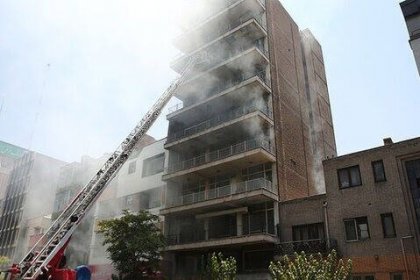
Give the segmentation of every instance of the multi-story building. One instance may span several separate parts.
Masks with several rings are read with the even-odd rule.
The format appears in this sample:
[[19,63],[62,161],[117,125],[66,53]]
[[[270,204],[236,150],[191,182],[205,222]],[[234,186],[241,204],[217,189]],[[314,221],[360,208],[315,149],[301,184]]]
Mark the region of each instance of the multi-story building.
[[[94,210],[94,222],[97,226],[98,222],[105,219],[109,219],[121,216],[124,210],[128,210],[132,212],[137,212],[140,210],[148,210],[153,214],[158,215],[164,200],[164,183],[161,179],[166,163],[167,156],[163,146],[166,140],[163,139],[155,142],[145,144],[142,148],[132,154],[125,164],[122,167],[108,188],[106,189],[114,195],[102,195],[99,199]],[[106,248],[103,244],[103,238],[101,234],[97,232],[98,227],[94,225],[89,257],[89,263],[92,269],[92,280],[101,280],[110,279],[111,275],[114,271],[107,253]]]
[[[52,213],[52,220],[56,219],[68,205],[81,189],[93,176],[105,162],[108,159],[109,155],[105,154],[99,158],[92,158],[88,156],[83,156],[80,162],[73,162],[64,166],[60,169],[59,178],[55,195],[53,212]],[[82,222],[75,231],[69,244],[66,250],[67,264],[68,262],[69,267],[77,267],[78,265],[87,264],[89,259],[89,248],[91,236],[91,230],[93,225],[92,218],[92,211],[89,211]]]
[[[337,155],[321,46],[308,30],[300,32],[297,25],[277,0],[226,0],[213,2],[193,21],[195,25],[175,39],[174,44],[183,54],[172,63],[174,71],[180,71],[191,57],[207,57],[204,61],[199,62],[175,94],[183,103],[166,117],[169,121],[168,136],[165,147],[169,152],[169,164],[163,178],[167,183],[166,207],[159,212],[165,216],[165,233],[167,238],[166,259],[172,263],[172,276],[187,279],[199,274],[206,254],[216,250],[235,257],[238,262],[238,269],[241,278],[254,277],[260,272],[266,272],[269,262],[273,256],[279,228],[278,202],[313,195],[324,191],[321,159]],[[204,5],[208,5],[210,1],[200,1]]]
[[20,147],[1,141],[0,142],[0,215],[2,214],[3,206],[6,194],[7,187],[9,180],[9,176],[17,160],[22,157],[26,150]]
[[278,254],[285,254],[303,250],[311,253],[320,251],[325,253],[330,249],[337,249],[340,255],[353,260],[353,279],[368,280],[385,280],[420,279],[420,256],[419,252],[420,212],[420,138],[394,143],[388,138],[383,146],[330,159],[324,161],[324,167],[326,183],[326,194],[281,203],[280,211],[281,219],[280,226],[282,229]]
[[410,45],[413,51],[419,73],[420,75],[420,0],[406,0],[400,3],[400,4],[406,23],[409,32],[410,40],[409,38]]
[[[27,250],[32,237],[31,236],[42,233],[47,226],[44,220],[49,219],[53,208],[54,197],[60,168],[65,164],[65,162],[31,151],[25,153],[16,163],[11,173],[6,193],[2,216],[0,218],[0,255],[7,256],[15,261],[20,261]],[[43,222],[38,225],[32,223],[37,219]]]
[[[52,219],[55,220],[77,194],[89,181],[105,162],[109,158],[109,154],[105,154],[99,158],[94,158],[87,156],[83,156],[80,162],[74,162],[66,165],[61,168],[55,196],[53,213],[52,214]],[[66,251],[67,262],[70,267],[75,267],[79,265],[89,264],[90,244],[92,236],[94,207],[92,207],[74,233]],[[115,188],[112,188],[116,180],[113,180],[101,195],[100,199],[111,198],[115,196]],[[138,153],[144,146],[154,141],[152,137],[147,135],[136,145],[134,153]]]

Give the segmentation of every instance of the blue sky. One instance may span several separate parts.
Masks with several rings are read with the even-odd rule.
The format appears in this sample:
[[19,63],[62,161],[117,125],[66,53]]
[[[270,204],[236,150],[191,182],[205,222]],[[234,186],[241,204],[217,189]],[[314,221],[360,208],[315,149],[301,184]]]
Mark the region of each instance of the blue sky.
[[[175,5],[177,1],[120,1],[80,0],[68,1],[38,0],[12,1],[0,0],[0,139],[23,147],[28,148],[68,161],[78,160],[82,154],[97,156],[113,150],[165,89],[176,75],[169,67],[169,62],[177,53],[170,41],[178,31],[173,22],[182,15],[182,6]],[[420,136],[420,124],[418,117],[420,102],[420,80],[408,42],[408,34],[397,0],[286,0],[281,1],[302,29],[310,28],[323,47],[339,155],[380,145],[383,137],[392,137],[395,141]],[[161,138],[166,134],[167,124],[163,115],[150,131],[152,137]],[[189,5],[187,0],[181,5]],[[177,103],[174,99],[170,105]]]

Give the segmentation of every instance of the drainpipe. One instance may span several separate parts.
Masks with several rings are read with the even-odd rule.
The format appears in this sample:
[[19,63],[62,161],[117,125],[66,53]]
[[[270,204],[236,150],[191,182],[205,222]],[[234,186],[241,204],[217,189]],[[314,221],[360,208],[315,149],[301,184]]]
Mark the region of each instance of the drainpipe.
[[326,201],[323,202],[324,218],[325,223],[326,239],[327,249],[329,250],[331,246],[330,242],[329,225],[328,216],[328,212],[327,208],[328,206],[328,202]]
[[410,280],[410,277],[408,265],[406,254],[405,254],[404,239],[408,239],[415,238],[412,236],[404,236],[403,238],[402,236],[400,240],[401,246],[403,257],[404,264],[407,276],[407,280]]

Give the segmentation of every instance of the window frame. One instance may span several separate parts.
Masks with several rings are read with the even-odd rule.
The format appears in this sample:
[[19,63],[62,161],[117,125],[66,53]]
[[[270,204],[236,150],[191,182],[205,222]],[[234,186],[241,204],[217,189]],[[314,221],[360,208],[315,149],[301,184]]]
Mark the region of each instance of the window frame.
[[[382,228],[383,232],[383,237],[386,238],[395,238],[397,235],[396,231],[395,224],[392,212],[390,212],[381,214],[380,213],[381,219]],[[392,235],[388,235],[387,237],[385,229],[384,219],[388,217],[391,217],[392,225],[394,232],[394,234]]]
[[[165,168],[165,153],[161,153],[147,158],[143,160],[142,165],[142,178],[151,176],[164,172]],[[148,169],[148,164],[153,161],[158,159],[161,158],[163,159],[162,164],[162,166],[157,170],[153,170],[153,172],[150,172]]]
[[[371,239],[371,236],[369,226],[368,217],[366,216],[360,216],[362,217],[349,218],[343,219],[345,234],[346,242],[356,242],[365,241]],[[355,227],[354,227],[357,239],[353,239],[349,240],[347,234],[346,222],[350,222],[348,221],[353,221]],[[356,221],[361,219],[365,219],[366,221],[368,237],[366,238],[361,238],[361,235],[359,225],[363,223]]]
[[400,272],[396,272],[398,273],[392,273],[391,276],[391,280],[395,280],[395,277],[402,277],[399,279],[404,280],[404,273]]
[[135,173],[137,169],[137,161],[131,161],[130,163],[129,161],[128,168],[128,175]]
[[[360,170],[360,166],[358,164],[356,165],[350,166],[343,168],[341,168],[337,169],[337,174],[339,186],[340,189],[346,189],[354,187],[362,186],[363,182],[362,183],[362,178]],[[360,183],[358,184],[354,184],[353,179],[352,181],[351,171],[353,168],[357,168],[357,171],[359,175],[360,181]],[[342,183],[340,175],[340,172],[344,172],[342,171],[346,171],[349,181],[349,186],[343,186]]]
[[[376,160],[371,162],[372,170],[374,178],[375,183],[385,182],[387,181],[385,169],[383,160],[381,158],[380,160]],[[381,180],[379,180],[376,172],[375,171],[375,164],[381,164],[382,169],[383,173],[383,179]]]
[[371,274],[355,274],[357,275],[353,275],[349,278],[352,280],[365,280],[371,278],[375,279],[375,275]]
[[[300,242],[300,241],[317,240],[321,240],[325,239],[325,226],[323,222],[317,222],[319,223],[302,224],[296,225],[292,225],[292,231],[293,241]],[[311,230],[316,230],[316,232],[318,236],[318,238],[309,238],[309,234],[310,236],[311,234]],[[302,235],[302,230],[307,232],[308,238],[304,239],[300,238]],[[299,234],[299,238],[297,238],[298,236]]]

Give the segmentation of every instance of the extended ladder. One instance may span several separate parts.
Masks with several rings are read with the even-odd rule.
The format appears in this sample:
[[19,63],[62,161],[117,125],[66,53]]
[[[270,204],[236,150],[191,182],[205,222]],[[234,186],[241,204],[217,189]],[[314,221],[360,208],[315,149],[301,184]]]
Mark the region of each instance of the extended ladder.
[[64,250],[72,234],[84,216],[99,196],[110,181],[125,162],[134,148],[137,142],[144,136],[160,114],[163,108],[174,94],[178,87],[185,81],[188,74],[196,63],[201,58],[190,58],[179,78],[172,82],[169,87],[131,132],[119,146],[102,167],[64,210],[40,239],[27,254],[23,260],[18,264],[19,274],[18,279],[35,280],[59,252]]

